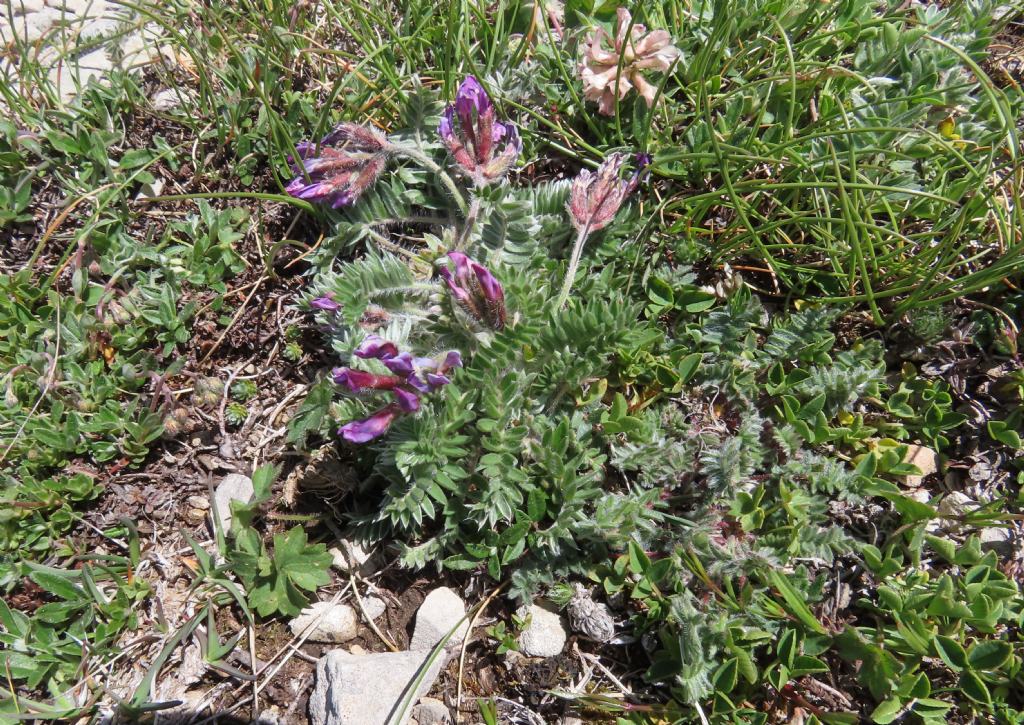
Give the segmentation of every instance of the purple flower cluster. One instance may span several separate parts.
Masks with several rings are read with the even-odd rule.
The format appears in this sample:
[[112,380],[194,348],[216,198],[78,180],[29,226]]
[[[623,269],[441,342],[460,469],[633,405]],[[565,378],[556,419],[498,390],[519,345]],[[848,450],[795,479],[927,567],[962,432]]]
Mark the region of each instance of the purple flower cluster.
[[493,103],[484,89],[474,76],[467,76],[459,87],[454,104],[448,105],[438,128],[438,133],[458,165],[477,187],[482,187],[503,177],[518,157],[522,149],[522,141],[514,124],[497,120]]
[[339,429],[339,433],[348,441],[354,443],[365,443],[382,435],[400,414],[416,412],[420,407],[420,395],[432,392],[450,383],[449,370],[463,366],[459,351],[449,351],[440,359],[434,358],[414,357],[411,353],[399,351],[396,345],[376,335],[369,335],[355,351],[356,356],[363,359],[377,359],[390,371],[392,375],[380,375],[351,368],[338,368],[333,371],[333,380],[353,392],[372,390],[386,390],[393,394],[395,401],[365,419],[350,422]]
[[626,157],[618,152],[608,156],[595,173],[585,170],[581,171],[572,184],[568,205],[571,221],[577,230],[591,232],[601,229],[610,223],[627,197],[634,191],[641,181],[646,168],[651,164],[651,156],[647,154],[637,154],[635,161],[636,168],[632,177],[627,180],[621,178],[621,173]]
[[460,252],[450,252],[447,256],[455,265],[454,275],[448,267],[442,267],[439,272],[445,280],[454,299],[474,319],[497,330],[503,329],[506,323],[506,311],[502,286],[489,270]]
[[384,170],[388,157],[388,142],[384,135],[375,129],[351,123],[342,123],[321,140],[319,155],[314,144],[304,140],[295,146],[302,166],[295,165],[295,171],[300,174],[286,187],[286,191],[294,197],[329,205],[336,208],[352,204],[373,185]]

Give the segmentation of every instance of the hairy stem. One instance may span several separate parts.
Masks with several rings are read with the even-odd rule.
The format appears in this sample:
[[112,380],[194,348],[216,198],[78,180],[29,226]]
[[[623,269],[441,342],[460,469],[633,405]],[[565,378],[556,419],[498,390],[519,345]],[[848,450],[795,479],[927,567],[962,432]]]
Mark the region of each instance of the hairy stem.
[[567,300],[575,277],[582,254],[583,248],[589,235],[589,225],[583,227],[578,233],[574,245],[568,269],[560,292],[556,304],[556,309],[562,308]]
[[463,228],[455,246],[456,250],[460,250],[464,249],[475,226],[479,216],[480,206],[480,201],[479,197],[474,195],[471,199],[468,212],[467,212]]
[[389,144],[387,150],[396,155],[408,158],[416,162],[429,171],[435,174],[453,197],[461,212],[464,216],[468,215],[468,205],[459,187],[448,173],[428,156],[421,151],[407,146],[395,144]]

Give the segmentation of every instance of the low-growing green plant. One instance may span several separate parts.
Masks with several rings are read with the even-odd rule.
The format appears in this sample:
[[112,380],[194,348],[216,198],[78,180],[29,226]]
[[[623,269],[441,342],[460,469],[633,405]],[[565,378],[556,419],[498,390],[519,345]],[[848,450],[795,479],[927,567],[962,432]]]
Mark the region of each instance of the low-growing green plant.
[[[315,592],[319,587],[330,583],[331,579],[328,572],[332,559],[324,544],[309,544],[303,526],[296,526],[282,534],[274,534],[272,547],[268,548],[267,544],[253,525],[254,518],[270,498],[270,487],[277,470],[270,466],[265,466],[254,472],[252,477],[254,493],[252,502],[231,501],[232,522],[229,541],[222,547],[230,569],[242,582],[249,609],[263,617],[279,614],[296,616],[308,602],[307,592]],[[222,540],[220,532],[217,539]]]
[[[26,581],[40,588],[50,600],[36,607],[30,615],[13,608],[0,598],[0,638],[4,651],[3,660],[8,680],[21,682],[53,699],[52,707],[69,715],[78,708],[68,691],[77,681],[84,667],[88,669],[117,654],[117,643],[123,631],[137,626],[137,605],[150,594],[150,584],[132,574],[138,568],[140,551],[138,536],[133,526],[126,526],[130,541],[129,556],[76,554],[77,568],[59,568],[26,561],[21,567]],[[18,702],[4,688],[0,706],[0,712],[13,713],[22,712]]]
[[[404,565],[485,571],[495,579],[510,578],[512,595],[524,599],[573,577],[599,580],[608,595],[626,594],[635,630],[656,634],[648,678],[668,683],[681,711],[709,706],[716,717],[765,722],[765,713],[742,704],[775,692],[798,703],[802,679],[831,671],[835,661],[866,662],[876,655],[846,644],[860,637],[857,628],[823,620],[829,568],[839,558],[873,556],[879,540],[862,538],[838,524],[840,511],[886,510],[890,535],[904,541],[912,559],[895,570],[918,582],[921,539],[937,509],[906,495],[894,482],[915,473],[900,438],[946,448],[949,432],[965,421],[941,382],[922,380],[908,367],[899,380],[887,381],[881,343],[868,339],[839,350],[833,327],[843,310],[816,306],[770,317],[759,299],[737,284],[723,301],[700,286],[687,266],[665,260],[640,261],[645,248],[673,243],[653,236],[634,206],[619,210],[628,183],[609,162],[571,182],[541,182],[526,190],[483,175],[453,134],[498,115],[477,82],[469,80],[438,124],[462,187],[401,166],[386,182],[372,183],[388,164],[407,163],[444,175],[443,162],[428,142],[407,150],[394,148],[428,133],[399,131],[387,139],[345,124],[309,155],[289,191],[343,207],[333,229],[336,250],[367,243],[366,256],[322,271],[310,302],[344,364],[331,376],[343,395],[331,396],[328,382],[318,384],[293,423],[292,441],[329,431],[334,420],[379,499],[351,520],[372,537],[399,540]],[[898,649],[884,685],[863,683],[884,714],[896,705],[933,719],[955,707],[968,712],[979,706],[974,696],[945,691],[937,701],[918,680],[911,653]],[[333,176],[326,160],[347,153],[368,175]],[[989,627],[974,635],[1002,652],[1005,630]],[[381,199],[421,200],[429,211],[419,211]],[[859,603],[860,616],[897,616]],[[1009,704],[1003,696],[981,704],[992,712]],[[402,247],[420,225],[420,247]],[[505,648],[509,633],[496,628],[491,635]],[[837,721],[853,722],[856,712],[836,712]],[[374,227],[373,215],[387,211],[385,223]],[[686,258],[685,239],[674,256]],[[1017,591],[1003,592],[1018,607]]]

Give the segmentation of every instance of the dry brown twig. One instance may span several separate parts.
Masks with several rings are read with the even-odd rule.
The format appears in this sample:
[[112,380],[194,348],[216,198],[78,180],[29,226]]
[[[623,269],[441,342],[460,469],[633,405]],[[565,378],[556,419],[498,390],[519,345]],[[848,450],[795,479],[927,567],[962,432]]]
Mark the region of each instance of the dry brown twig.
[[477,606],[468,626],[461,645],[458,670],[455,715],[455,725],[461,725],[461,708],[466,649],[476,623],[490,602],[507,586],[508,582],[504,582],[497,587]]

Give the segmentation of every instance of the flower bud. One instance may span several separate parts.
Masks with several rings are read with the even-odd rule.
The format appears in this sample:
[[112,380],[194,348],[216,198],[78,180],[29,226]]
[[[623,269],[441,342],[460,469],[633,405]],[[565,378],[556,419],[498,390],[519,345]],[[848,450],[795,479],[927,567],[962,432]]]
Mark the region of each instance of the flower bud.
[[212,377],[201,377],[196,379],[193,392],[193,398],[197,406],[211,406],[218,405],[221,401],[224,391],[224,385],[218,378]]
[[189,432],[192,428],[192,422],[188,410],[183,407],[179,407],[172,410],[169,414],[164,417],[163,422],[164,431],[163,434],[165,438],[174,438],[181,434]]
[[502,330],[506,323],[506,311],[502,286],[487,268],[475,262],[460,252],[450,252],[447,256],[455,265],[454,273],[447,267],[442,267],[439,272],[446,282],[453,298],[469,315],[478,321],[496,330]]

